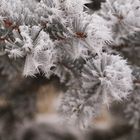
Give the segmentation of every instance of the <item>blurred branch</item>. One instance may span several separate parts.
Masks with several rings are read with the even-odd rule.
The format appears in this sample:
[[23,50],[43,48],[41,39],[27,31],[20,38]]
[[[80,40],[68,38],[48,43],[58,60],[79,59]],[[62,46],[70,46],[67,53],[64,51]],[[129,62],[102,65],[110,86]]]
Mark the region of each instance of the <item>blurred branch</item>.
[[122,125],[115,126],[112,128],[108,130],[98,130],[94,129],[91,131],[87,133],[88,140],[111,140],[122,137],[123,136],[131,132],[132,128],[133,127],[127,124],[120,124]]
[[140,84],[140,80],[134,80],[133,83],[136,84]]

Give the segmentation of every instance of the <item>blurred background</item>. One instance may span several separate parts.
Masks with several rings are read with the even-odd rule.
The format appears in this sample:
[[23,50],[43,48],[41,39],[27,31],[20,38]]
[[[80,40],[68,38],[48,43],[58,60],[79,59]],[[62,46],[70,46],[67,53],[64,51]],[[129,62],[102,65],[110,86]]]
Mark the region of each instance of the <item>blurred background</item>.
[[[131,105],[129,99],[124,102],[116,102],[112,104],[109,108],[107,106],[103,106],[101,112],[91,123],[94,124],[92,129],[90,131],[82,132],[75,130],[75,128],[69,128],[68,126],[60,125],[57,121],[56,105],[59,98],[63,94],[66,89],[64,85],[59,82],[59,78],[54,76],[48,80],[42,75],[36,75],[36,77],[23,77],[21,71],[23,66],[20,62],[11,60],[6,56],[0,56],[0,140],[140,140],[140,131],[139,127],[140,121],[140,103],[135,99],[131,99],[132,105],[128,109],[127,104]],[[135,88],[134,90],[134,94],[140,94],[140,40],[136,37],[140,35],[140,34],[133,38],[134,42],[127,43],[130,45],[122,45],[115,48],[114,53],[120,52],[129,62],[129,64],[133,65],[133,74],[135,77],[134,84]],[[106,0],[93,0],[93,3],[86,5],[92,10],[96,10],[100,9],[101,3]],[[130,118],[134,118],[133,119],[138,122],[134,125],[129,122]],[[124,115],[127,113],[129,115]]]

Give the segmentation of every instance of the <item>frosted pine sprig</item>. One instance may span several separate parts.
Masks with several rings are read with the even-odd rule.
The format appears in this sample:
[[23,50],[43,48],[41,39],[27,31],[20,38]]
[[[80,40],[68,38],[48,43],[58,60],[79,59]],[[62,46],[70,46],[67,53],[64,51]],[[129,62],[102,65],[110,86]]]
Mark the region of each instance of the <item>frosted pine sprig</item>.
[[16,22],[21,25],[22,24],[35,24],[38,19],[38,15],[34,12],[37,7],[36,7],[37,5],[37,1],[35,0],[15,0],[17,1],[13,0],[1,0],[0,3],[0,15],[5,18],[8,19],[13,22]]
[[140,18],[140,6],[139,8],[140,1],[138,0],[128,0],[124,1],[118,0],[107,0],[106,3],[103,3],[100,12],[99,12],[101,16],[105,18],[108,22],[108,27],[112,29],[113,33],[113,37],[115,40],[116,45],[120,45],[126,43],[124,39],[127,39],[127,36],[130,35],[134,34],[135,32],[140,31],[140,26],[139,22]]
[[[101,56],[97,57],[96,59],[92,59],[87,62],[87,64],[85,64],[82,74],[83,87],[89,89],[93,89],[94,94],[98,94],[99,98],[102,98],[103,102],[108,104],[109,103],[114,100],[121,100],[122,98],[126,98],[127,96],[133,88],[132,87],[132,83],[131,70],[127,64],[126,60],[123,60],[122,57],[121,57],[117,55],[112,55],[104,53],[102,53]],[[94,87],[97,87],[98,90],[97,91],[95,90],[94,92]]]
[[6,46],[6,51],[11,58],[26,57],[25,64],[23,72],[24,75],[28,76],[28,75],[32,76],[37,73],[39,73],[39,69],[44,73],[45,73],[48,78],[50,75],[51,67],[55,66],[54,65],[55,58],[55,49],[54,49],[52,41],[47,33],[42,30],[39,26],[32,26],[31,28],[27,26],[19,26],[19,31],[13,30],[13,32],[12,32],[15,39],[15,41],[9,40],[6,41],[7,48]]
[[102,103],[100,99],[94,94],[91,94],[93,93],[83,89],[68,89],[68,90],[64,95],[62,98],[60,103],[61,103],[58,110],[61,114],[65,121],[64,122],[70,125],[73,125],[81,129],[84,129],[90,127],[90,124],[93,118],[98,114]]

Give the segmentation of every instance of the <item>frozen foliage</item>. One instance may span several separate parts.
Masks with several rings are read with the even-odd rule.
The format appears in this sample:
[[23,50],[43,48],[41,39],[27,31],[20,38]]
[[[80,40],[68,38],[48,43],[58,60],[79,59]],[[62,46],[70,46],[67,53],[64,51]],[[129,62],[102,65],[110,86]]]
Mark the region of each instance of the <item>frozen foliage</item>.
[[102,53],[102,55],[95,59],[92,59],[88,61],[84,67],[82,74],[83,82],[83,87],[89,89],[89,88],[93,88],[96,86],[98,87],[96,92],[98,92],[95,94],[99,94],[99,97],[101,97],[103,101],[103,102],[108,103],[113,100],[120,100],[123,98],[127,97],[128,93],[132,90],[132,86],[131,69],[126,64],[126,60],[123,60],[120,56],[116,55],[109,55],[105,53]]
[[[62,99],[62,102],[59,108],[61,108],[59,110],[63,113],[66,118],[70,119],[70,123],[74,123],[79,125],[80,127],[84,128],[88,126],[89,126],[90,121],[93,117],[97,115],[99,110],[100,110],[100,107],[103,103],[109,105],[109,103],[115,100],[120,100],[124,98],[126,98],[133,88],[132,86],[132,82],[131,71],[130,67],[126,65],[126,60],[123,60],[120,56],[116,55],[112,55],[104,53],[101,54],[103,55],[87,60],[86,64],[83,64],[80,77],[80,81],[76,80],[74,85],[75,87],[70,86],[70,89],[67,91]],[[81,84],[78,85],[77,82]]]
[[[54,63],[57,63],[55,59],[60,52],[56,49],[61,46],[61,48],[66,50],[66,53],[70,54],[73,60],[83,56],[84,60],[90,50],[92,54],[98,52],[106,42],[111,40],[109,31],[106,26],[103,25],[104,20],[96,15],[90,15],[83,11],[85,1],[80,5],[79,3],[78,9],[74,8],[75,10],[74,15],[70,14],[73,9],[70,9],[77,4],[73,3],[75,2],[67,1],[64,2],[56,0],[57,1],[46,1],[34,2],[33,5],[37,6],[37,9],[32,13],[36,14],[36,19],[30,16],[29,15],[33,14],[28,13],[27,21],[29,16],[33,20],[38,21],[38,25],[32,25],[32,22],[24,22],[18,23],[20,20],[17,15],[24,11],[31,11],[34,9],[30,5],[28,9],[19,9],[11,15],[9,15],[3,6],[7,5],[11,6],[9,11],[13,9],[15,6],[19,7],[19,5],[27,6],[24,1],[18,1],[16,6],[16,3],[1,2],[1,7],[3,11],[1,21],[1,27],[5,32],[1,38],[5,43],[6,47],[6,51],[10,57],[16,58],[19,57],[26,57],[24,72],[23,71],[24,75],[33,75],[39,72],[39,70],[43,71],[48,78],[51,74],[51,70],[48,70],[54,67]],[[70,13],[66,15],[66,11],[62,8],[66,7]],[[106,34],[102,34],[102,30],[104,30]],[[64,3],[65,7],[61,7]],[[8,18],[13,16],[13,19]],[[8,12],[11,14],[13,12]],[[19,25],[22,23],[24,25]],[[65,6],[65,2],[67,3]]]
[[82,128],[86,128],[90,126],[91,120],[98,114],[100,107],[100,106],[102,103],[100,99],[97,94],[93,94],[92,91],[88,91],[83,89],[77,90],[79,89],[70,89],[64,94],[66,95],[62,98],[62,102],[60,107],[59,109],[63,114],[65,118],[66,116],[66,122],[64,122],[70,124],[68,125],[72,125],[74,124],[78,127]]
[[14,41],[10,40],[6,41],[6,52],[7,52],[9,57],[15,58],[22,57],[26,56],[25,64],[23,73],[27,76],[29,75],[33,75],[32,76],[37,73],[39,73],[39,69],[43,72],[44,72],[47,77],[49,77],[50,73],[50,71],[49,71],[52,66],[54,66],[55,54],[55,50],[54,50],[52,41],[50,39],[49,35],[40,28],[41,27],[36,26],[32,26],[31,28],[27,26],[19,26],[19,31],[13,30],[13,36],[15,40]]
[[76,60],[71,59],[71,58],[68,54],[66,57],[64,52],[66,51],[63,51],[59,53],[62,54],[61,59],[58,60],[57,66],[54,70],[54,74],[61,78],[62,79],[60,79],[63,84],[64,82],[66,86],[69,86],[74,88],[74,87],[76,88],[80,86],[81,84],[80,78],[81,74],[81,69],[82,69],[85,62],[85,60],[81,58]]
[[[124,59],[117,55],[112,55],[103,52],[103,48],[109,48],[109,46],[112,42],[112,28],[108,28],[108,25],[112,27],[117,24],[117,19],[113,18],[117,16],[117,12],[115,16],[113,10],[113,17],[111,17],[110,22],[106,22],[106,17],[102,18],[98,13],[89,14],[89,9],[84,5],[91,2],[87,0],[11,0],[0,0],[0,45],[1,55],[6,55],[17,60],[21,59],[25,61],[23,72],[24,76],[35,76],[39,73],[43,73],[48,79],[53,75],[57,75],[60,79],[60,80],[67,88],[66,92],[61,100],[61,102],[59,110],[61,115],[67,120],[73,124],[77,124],[78,127],[88,127],[90,124],[90,120],[97,114],[102,103],[108,104],[115,100],[120,100],[127,97],[132,89],[132,85],[131,70]],[[131,7],[132,11],[122,24],[128,24],[127,28],[131,27],[133,32],[139,28],[139,22],[131,23],[129,25],[130,18],[136,16],[139,20],[139,7],[136,7],[136,3],[132,1],[133,6]],[[126,11],[130,11],[130,1],[126,6],[128,10]],[[119,3],[110,1],[112,5],[116,5]],[[125,9],[124,8],[120,6],[120,10]],[[108,13],[106,10],[105,14],[107,17]],[[134,14],[132,16],[133,10],[135,10]],[[125,6],[122,2],[120,5]],[[113,38],[114,36],[114,30],[113,32]],[[120,27],[119,29],[123,31]]]
[[108,27],[112,29],[113,33],[113,37],[115,40],[116,45],[120,45],[120,44],[124,43],[124,39],[126,39],[128,35],[131,35],[138,31],[140,31],[140,22],[139,24],[140,18],[140,9],[139,4],[140,6],[140,1],[138,0],[127,0],[123,1],[119,0],[106,0],[106,3],[104,3],[103,2],[102,7],[99,13],[108,21]]
[[38,3],[34,0],[30,1],[31,0],[16,0],[16,3],[15,0],[1,0],[0,3],[0,12],[1,18],[5,19],[5,18],[7,19],[8,17],[9,20],[19,24],[36,23],[36,20],[38,19],[38,15],[37,17],[36,13],[34,13],[34,9],[36,9],[36,3]]

